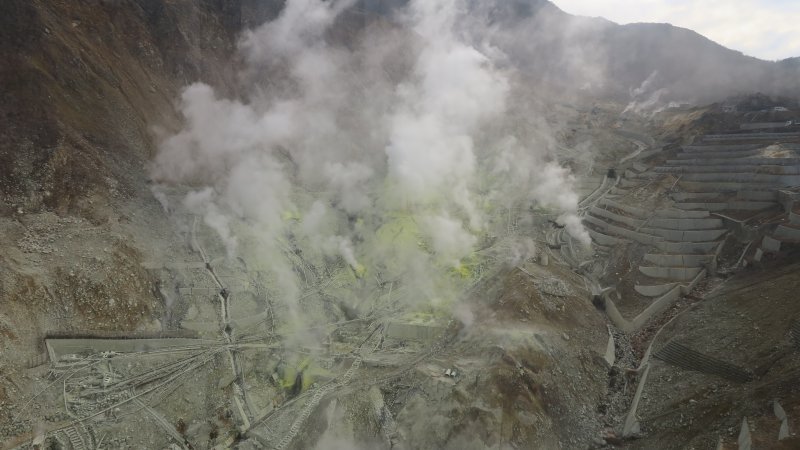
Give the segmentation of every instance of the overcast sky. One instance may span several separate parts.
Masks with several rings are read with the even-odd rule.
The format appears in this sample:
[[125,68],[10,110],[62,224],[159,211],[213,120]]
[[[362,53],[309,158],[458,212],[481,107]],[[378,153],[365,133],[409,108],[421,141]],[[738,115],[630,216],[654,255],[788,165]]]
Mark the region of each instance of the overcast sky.
[[551,0],[563,10],[572,14],[588,16],[600,16],[621,24],[639,22],[664,22],[693,30],[725,46],[762,59],[775,60],[800,55],[800,0]]

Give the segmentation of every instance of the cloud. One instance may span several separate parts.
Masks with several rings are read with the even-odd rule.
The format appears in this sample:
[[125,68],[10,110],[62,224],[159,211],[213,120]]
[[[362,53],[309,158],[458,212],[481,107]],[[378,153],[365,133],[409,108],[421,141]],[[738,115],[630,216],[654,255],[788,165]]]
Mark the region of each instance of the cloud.
[[723,2],[708,0],[554,0],[555,4],[565,11],[572,14],[604,18],[623,24],[641,22],[670,23],[676,26],[691,29],[725,46],[762,59],[775,60],[800,55],[800,41],[796,37],[796,25],[800,20],[800,3],[776,0],[731,0]]
[[[246,64],[236,98],[223,98],[210,86],[200,83],[185,87],[178,106],[184,118],[183,129],[161,141],[152,174],[158,182],[193,186],[183,204],[217,233],[231,256],[240,256],[269,279],[263,280],[273,296],[282,300],[295,320],[310,312],[300,301],[339,299],[340,303],[379,301],[383,290],[391,280],[391,301],[436,308],[456,300],[470,282],[465,260],[474,256],[476,244],[496,226],[509,233],[506,219],[512,210],[526,214],[535,203],[561,216],[569,232],[585,243],[588,238],[579,221],[571,173],[555,161],[552,129],[531,125],[541,121],[530,101],[524,114],[508,107],[530,93],[502,65],[504,54],[487,43],[486,26],[477,21],[469,22],[469,30],[463,30],[467,3],[462,0],[413,0],[400,17],[401,26],[371,27],[344,35],[335,25],[353,1],[289,0],[278,18],[242,35],[239,48]],[[531,240],[506,259],[522,261],[536,252]],[[502,213],[502,225],[492,219]]]

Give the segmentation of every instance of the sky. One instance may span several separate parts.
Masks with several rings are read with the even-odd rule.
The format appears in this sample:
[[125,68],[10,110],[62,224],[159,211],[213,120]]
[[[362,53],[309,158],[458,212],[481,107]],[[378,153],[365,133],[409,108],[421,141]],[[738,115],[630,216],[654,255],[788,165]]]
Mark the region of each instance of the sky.
[[570,14],[604,18],[621,24],[642,22],[670,23],[676,26],[691,29],[726,47],[766,60],[776,60],[800,55],[800,7],[800,1],[795,0],[589,0],[551,0],[560,8]]

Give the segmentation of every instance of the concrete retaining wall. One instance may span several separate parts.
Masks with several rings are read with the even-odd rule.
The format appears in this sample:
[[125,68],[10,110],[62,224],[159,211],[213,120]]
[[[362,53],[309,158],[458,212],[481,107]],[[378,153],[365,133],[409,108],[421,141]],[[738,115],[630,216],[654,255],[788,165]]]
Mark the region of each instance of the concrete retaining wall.
[[620,244],[627,242],[625,240],[598,232],[594,230],[589,229],[588,232],[592,239],[598,244],[604,246],[612,246]]
[[703,269],[693,278],[689,284],[684,284],[680,285],[682,295],[688,295],[697,285],[701,281],[707,276],[707,270]]
[[720,244],[716,242],[671,242],[661,241],[653,245],[661,251],[666,253],[683,254],[708,254],[713,252],[717,247]]
[[706,242],[715,240],[725,234],[727,230],[723,229],[707,230],[676,230],[657,228],[641,228],[640,231],[649,234],[662,237],[669,241],[682,242]]
[[748,151],[730,152],[706,152],[701,154],[697,153],[676,153],[675,155],[676,159],[697,159],[702,156],[702,157],[716,159],[729,159],[727,160],[756,156],[761,154],[761,150],[746,150]]
[[644,220],[632,218],[627,216],[623,216],[612,212],[608,210],[594,206],[590,210],[591,214],[597,217],[605,218],[611,220],[636,228],[641,226],[644,224]]
[[743,173],[781,175],[796,175],[800,174],[800,166],[796,165],[770,165],[764,164],[760,165],[746,164],[733,164],[729,165],[686,165],[664,166],[657,166],[653,170],[658,173],[702,174],[725,173]]
[[781,243],[780,241],[768,236],[764,236],[762,242],[761,247],[764,251],[769,252],[776,253],[780,251],[781,247]]
[[716,192],[707,192],[693,193],[679,192],[669,194],[670,198],[678,202],[695,201],[699,200],[704,201],[711,201],[718,200],[721,194],[722,193]]
[[741,190],[748,190],[752,191],[759,190],[773,190],[781,185],[778,183],[753,183],[731,182],[720,182],[686,181],[682,180],[677,183],[683,190],[691,192],[733,192]]
[[772,183],[787,186],[792,186],[800,184],[800,175],[779,175],[763,173],[722,173],[695,173],[682,175],[682,180],[689,181],[733,182],[748,183]]
[[794,132],[787,132],[783,133],[750,133],[728,134],[711,134],[703,136],[702,139],[705,142],[729,141],[742,140],[769,140],[778,141],[782,139],[790,139],[800,137],[800,133]]
[[651,297],[658,297],[663,295],[667,293],[671,290],[675,288],[678,283],[667,283],[669,284],[653,285],[635,285],[634,288],[636,292],[644,296]]
[[757,149],[764,147],[764,144],[716,144],[712,145],[687,145],[681,147],[684,152],[697,152],[699,153],[710,152],[736,151]]
[[667,209],[659,209],[655,211],[654,216],[658,218],[679,219],[701,219],[709,217],[710,213],[707,211],[688,211],[672,208]]
[[798,214],[794,212],[790,212],[789,215],[790,224],[796,225],[800,225],[800,214]]
[[794,206],[800,199],[800,192],[796,192],[789,190],[784,190],[782,189],[777,191],[778,198],[778,202],[783,206],[785,212],[789,212],[794,210]]
[[756,228],[747,224],[746,221],[738,220],[719,213],[715,213],[715,216],[719,217],[723,222],[725,228],[732,232],[735,237],[741,241],[752,241],[758,238],[758,232]]
[[778,122],[752,122],[740,124],[740,130],[749,130],[772,129],[782,129],[791,126],[791,121],[782,121]]
[[584,221],[598,227],[609,234],[621,237],[648,245],[652,245],[662,239],[655,236],[649,235],[618,226],[610,224],[592,216],[585,216]]
[[732,210],[736,210],[755,211],[769,208],[776,205],[774,202],[742,201],[733,201],[731,202],[713,202],[691,203],[676,203],[675,206],[680,209],[693,210],[719,211]]
[[765,191],[755,191],[745,190],[743,191],[738,191],[736,198],[740,200],[755,201],[764,201],[777,202],[777,192],[773,190]]
[[607,199],[604,199],[599,202],[600,205],[617,209],[622,211],[626,213],[635,218],[644,218],[648,216],[648,211],[643,209],[630,206],[622,203]]
[[655,315],[660,313],[674,303],[682,294],[690,292],[706,275],[706,271],[702,270],[688,285],[678,285],[667,293],[652,302],[650,306],[633,319],[629,321],[620,314],[613,301],[610,297],[606,296],[606,311],[610,320],[620,329],[626,332],[636,331],[646,324],[649,319]]
[[657,254],[649,253],[644,255],[644,261],[660,266],[669,267],[701,267],[714,259],[714,255],[708,254]]
[[[726,234],[727,230],[719,228],[715,229],[690,229],[690,230],[655,228],[643,228],[639,231],[642,231],[659,236],[671,241],[682,242],[707,242],[715,240]],[[707,219],[711,220],[715,219]]]
[[680,219],[654,218],[648,221],[648,225],[651,225],[656,228],[676,230],[704,230],[719,229],[723,227],[723,223],[722,220],[714,218],[690,219]]
[[665,161],[665,166],[723,166],[752,165],[795,166],[800,164],[800,158],[793,157],[789,158],[773,158],[754,156],[755,157],[740,158],[736,159],[724,158],[716,159],[712,158],[706,159],[670,159]]
[[682,281],[689,281],[693,279],[703,270],[702,268],[668,267],[644,266],[640,266],[639,271],[645,275],[654,278],[666,279]]
[[781,241],[796,241],[800,242],[800,228],[796,228],[784,225],[779,225],[773,235],[777,239]]

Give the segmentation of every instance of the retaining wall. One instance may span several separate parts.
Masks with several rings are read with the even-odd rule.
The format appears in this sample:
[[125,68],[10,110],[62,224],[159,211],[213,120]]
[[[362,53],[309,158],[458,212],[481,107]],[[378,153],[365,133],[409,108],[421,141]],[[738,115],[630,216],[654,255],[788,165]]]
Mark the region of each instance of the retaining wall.
[[800,185],[800,175],[786,175],[762,173],[727,173],[721,172],[719,173],[697,173],[683,174],[682,179],[686,181],[740,182],[745,183],[769,183],[778,184],[786,186]]
[[676,287],[678,283],[666,283],[668,284],[654,285],[635,285],[634,288],[636,292],[644,296],[651,297],[658,297],[667,293]]
[[711,152],[734,151],[759,149],[764,147],[764,144],[714,144],[710,145],[686,145],[681,147],[684,152],[696,152],[700,153]]
[[718,192],[701,192],[697,193],[687,192],[678,192],[669,194],[671,199],[677,202],[695,201],[699,200],[710,201],[718,200],[722,193]]
[[732,159],[728,158],[706,159],[672,159],[666,160],[664,164],[668,166],[725,166],[748,165],[762,165],[760,164],[779,166],[795,166],[800,164],[800,158],[771,158],[755,156],[755,157],[740,158]]
[[627,242],[625,240],[598,232],[594,230],[588,229],[587,231],[593,240],[598,244],[604,246],[613,246]]
[[748,151],[732,152],[706,152],[701,154],[699,153],[676,153],[675,157],[680,160],[685,159],[699,159],[698,157],[702,156],[706,158],[717,159],[726,159],[731,160],[754,156],[760,155],[762,150],[746,150]]
[[642,226],[645,220],[632,218],[627,216],[623,216],[612,212],[608,210],[594,206],[590,209],[590,213],[595,216],[615,221],[630,226],[634,228]]
[[777,183],[753,183],[729,182],[688,181],[680,180],[678,183],[683,190],[693,192],[733,192],[741,190],[773,190],[781,185]]
[[781,247],[781,243],[780,241],[768,236],[764,236],[762,242],[761,247],[764,251],[769,252],[776,253],[780,251]]
[[725,234],[727,230],[723,229],[705,230],[677,230],[657,228],[641,228],[640,231],[649,234],[662,237],[669,241],[682,242],[706,242],[715,240]]
[[714,255],[710,254],[657,254],[649,253],[644,255],[644,261],[660,266],[669,267],[701,267],[714,259]]
[[666,279],[682,281],[689,281],[695,278],[703,269],[701,268],[669,267],[647,266],[640,266],[639,271],[645,275],[654,278]]
[[784,225],[779,225],[773,235],[775,238],[781,241],[800,241],[800,228],[796,228]]
[[641,208],[634,207],[618,202],[608,199],[602,199],[599,203],[600,205],[618,209],[630,215],[635,218],[644,218],[648,216],[648,211]]
[[800,192],[796,192],[788,190],[777,190],[778,202],[784,207],[784,211],[788,213],[794,209],[794,205],[800,200]]
[[656,173],[689,174],[713,174],[722,173],[743,174],[750,173],[755,174],[778,175],[796,175],[800,174],[800,166],[796,165],[753,164],[732,164],[728,165],[687,165],[665,166],[658,166],[653,169]]
[[723,223],[722,220],[714,218],[705,218],[697,219],[691,218],[687,219],[653,218],[648,221],[648,225],[651,225],[656,228],[676,230],[704,230],[719,229],[723,227]]
[[709,217],[710,213],[707,211],[688,211],[677,209],[671,208],[666,209],[659,209],[655,211],[654,216],[658,218],[679,219],[701,219]]
[[774,202],[742,201],[733,201],[731,202],[708,202],[686,203],[676,203],[675,206],[680,209],[693,210],[719,211],[732,210],[736,210],[755,211],[769,208],[776,205]]
[[653,245],[661,251],[666,253],[685,254],[707,254],[713,252],[719,244],[718,242],[671,242],[661,241]]
[[783,133],[749,133],[727,134],[710,134],[702,137],[702,141],[719,141],[742,140],[776,140],[800,137],[800,133],[796,132],[787,132]]
[[584,221],[594,225],[611,234],[618,236],[644,244],[648,245],[652,245],[661,240],[661,239],[655,236],[649,235],[618,226],[610,224],[592,216],[585,216]]
[[736,198],[741,200],[758,201],[766,201],[777,202],[778,197],[777,192],[773,190],[759,191],[754,191],[744,190],[737,192]]
[[724,222],[724,227],[732,232],[735,237],[741,241],[751,241],[758,238],[758,233],[757,229],[749,225],[744,221],[732,218],[719,213],[715,213],[715,216],[719,217]]

